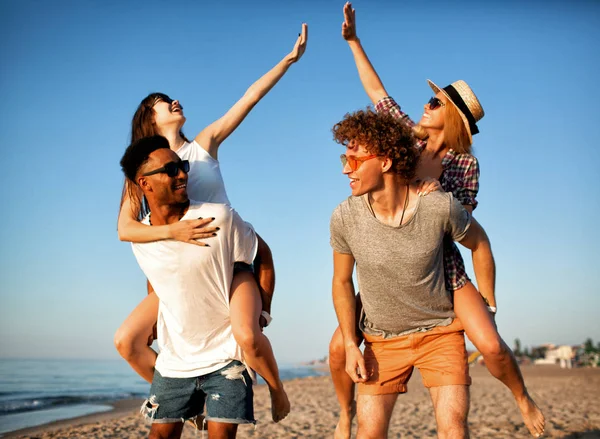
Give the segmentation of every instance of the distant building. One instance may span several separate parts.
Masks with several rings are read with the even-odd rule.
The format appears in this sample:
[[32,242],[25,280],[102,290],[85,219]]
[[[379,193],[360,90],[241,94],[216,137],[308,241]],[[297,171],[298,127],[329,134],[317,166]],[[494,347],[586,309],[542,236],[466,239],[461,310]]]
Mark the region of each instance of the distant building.
[[572,368],[573,364],[573,360],[575,357],[575,350],[570,346],[566,345],[558,346],[558,347],[552,344],[541,345],[545,350],[545,357],[534,360],[534,365],[554,365],[559,364],[563,368]]

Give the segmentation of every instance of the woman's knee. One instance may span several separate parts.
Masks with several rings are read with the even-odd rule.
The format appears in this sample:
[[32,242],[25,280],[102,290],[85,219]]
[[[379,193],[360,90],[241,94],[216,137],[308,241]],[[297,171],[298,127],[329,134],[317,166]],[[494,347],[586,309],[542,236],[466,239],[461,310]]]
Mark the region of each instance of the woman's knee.
[[489,356],[497,357],[498,356],[502,356],[507,354],[507,349],[505,344],[497,332],[496,334],[491,334],[487,336],[481,341],[477,347],[480,352],[484,357]]
[[134,339],[131,334],[127,329],[120,327],[116,332],[114,338],[114,343],[115,347],[121,356],[125,359],[130,358],[133,354],[135,350],[135,344]]
[[259,346],[259,338],[263,335],[258,326],[241,325],[233,329],[233,335],[241,349],[248,355],[252,355],[258,352]]

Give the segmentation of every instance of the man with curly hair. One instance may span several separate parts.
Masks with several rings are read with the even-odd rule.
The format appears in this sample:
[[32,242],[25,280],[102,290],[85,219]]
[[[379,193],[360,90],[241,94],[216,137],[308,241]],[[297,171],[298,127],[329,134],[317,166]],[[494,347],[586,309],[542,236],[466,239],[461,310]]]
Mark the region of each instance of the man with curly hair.
[[[450,192],[434,192],[426,196],[419,196],[418,187],[414,179],[419,157],[410,126],[388,114],[377,114],[370,110],[362,110],[345,116],[333,129],[334,140],[347,148],[342,156],[343,172],[349,178],[352,195],[335,209],[331,218],[331,244],[334,254],[333,299],[346,351],[346,372],[358,386],[358,438],[386,437],[392,411],[398,395],[407,391],[407,383],[415,367],[419,368],[425,386],[429,388],[435,412],[439,437],[468,438],[469,378],[463,328],[459,320],[454,319],[452,297],[445,287],[443,257],[443,241],[446,234],[476,253],[480,243],[485,240],[485,233]],[[352,276],[355,263],[360,290],[360,301],[356,300]],[[356,330],[357,303],[362,303],[358,325]],[[365,341],[364,357],[359,347],[362,337]]]

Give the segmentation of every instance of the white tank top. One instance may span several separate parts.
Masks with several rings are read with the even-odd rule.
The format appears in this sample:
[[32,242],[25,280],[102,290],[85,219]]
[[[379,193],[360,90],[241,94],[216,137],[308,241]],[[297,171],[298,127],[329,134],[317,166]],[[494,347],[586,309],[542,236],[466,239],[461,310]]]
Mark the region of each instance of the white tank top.
[[195,141],[184,143],[180,149],[176,151],[182,160],[189,160],[190,164],[190,170],[188,176],[188,183],[187,190],[189,198],[196,201],[215,203],[230,204],[226,191],[223,178],[220,169],[219,162],[216,160]]

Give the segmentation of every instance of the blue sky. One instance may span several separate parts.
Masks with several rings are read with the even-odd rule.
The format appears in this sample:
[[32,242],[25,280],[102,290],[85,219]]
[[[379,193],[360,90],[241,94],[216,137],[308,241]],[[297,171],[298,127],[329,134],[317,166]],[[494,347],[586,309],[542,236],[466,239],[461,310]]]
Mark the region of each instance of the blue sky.
[[[309,23],[309,44],[305,56],[252,112],[240,128],[221,146],[220,159],[231,203],[271,245],[277,265],[277,287],[273,310],[273,327],[266,331],[282,364],[324,356],[336,322],[331,299],[331,254],[328,225],[332,209],[350,193],[338,159],[342,147],[333,142],[330,129],[345,113],[368,105],[347,45],[340,35],[343,1],[260,1],[256,2],[74,1],[45,2],[22,0],[2,2],[0,89],[3,96],[0,141],[4,166],[1,177],[3,213],[0,217],[0,357],[117,358],[112,342],[114,331],[145,294],[145,281],[128,244],[117,241],[116,224],[122,181],[118,162],[127,144],[131,118],[141,98],[157,90],[181,100],[187,117],[185,132],[191,137],[227,110],[251,84],[290,51],[303,21]],[[499,330],[511,346],[518,336],[524,345],[582,342],[588,336],[600,342],[600,277],[596,252],[600,247],[599,147],[592,138],[598,127],[600,9],[598,2],[435,2],[355,1],[359,36],[391,95],[416,119],[431,94],[426,77],[442,86],[462,78],[477,92],[486,112],[473,146],[482,170],[478,209],[474,213],[491,238],[498,269],[497,293]]]

